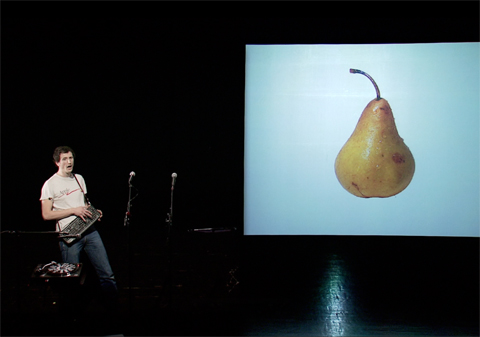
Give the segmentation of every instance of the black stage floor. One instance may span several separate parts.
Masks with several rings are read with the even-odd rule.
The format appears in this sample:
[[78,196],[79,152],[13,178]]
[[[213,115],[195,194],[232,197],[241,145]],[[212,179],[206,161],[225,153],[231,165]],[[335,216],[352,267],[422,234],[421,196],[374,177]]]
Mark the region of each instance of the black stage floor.
[[[407,336],[479,336],[479,238],[286,236],[243,237],[239,231],[227,227],[227,231],[188,231],[173,233],[167,241],[165,232],[154,230],[101,231],[119,286],[120,294],[115,314],[107,312],[99,298],[97,280],[88,263],[84,263],[81,276],[85,276],[84,283],[78,278],[45,280],[31,275],[37,264],[59,259],[56,237],[32,234],[2,234],[2,311],[1,336],[187,336],[289,336]],[[68,283],[81,294],[80,313],[75,316],[63,311],[59,291]]]

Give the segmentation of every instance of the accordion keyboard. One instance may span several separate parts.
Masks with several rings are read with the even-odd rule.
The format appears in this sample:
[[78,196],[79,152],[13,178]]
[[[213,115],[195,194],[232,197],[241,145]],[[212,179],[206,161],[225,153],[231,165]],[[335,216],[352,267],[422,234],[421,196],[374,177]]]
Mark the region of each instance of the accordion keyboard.
[[87,217],[85,222],[79,217],[77,217],[65,227],[62,231],[63,234],[67,234],[68,237],[62,239],[67,243],[72,243],[76,238],[70,236],[76,235],[80,235],[84,233],[100,216],[100,214],[97,209],[96,210],[91,204],[87,209],[92,213],[92,217],[90,218]]

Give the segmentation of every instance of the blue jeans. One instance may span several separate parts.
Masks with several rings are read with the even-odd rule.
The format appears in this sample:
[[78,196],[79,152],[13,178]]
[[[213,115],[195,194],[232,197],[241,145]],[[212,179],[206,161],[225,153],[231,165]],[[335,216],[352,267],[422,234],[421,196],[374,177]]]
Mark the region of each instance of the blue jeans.
[[69,246],[64,241],[60,241],[60,247],[63,263],[67,263],[76,264],[80,262],[80,256],[82,249],[84,250],[97,273],[101,288],[107,296],[115,296],[117,289],[116,281],[108,259],[107,253],[102,240],[97,230],[93,230],[84,235]]

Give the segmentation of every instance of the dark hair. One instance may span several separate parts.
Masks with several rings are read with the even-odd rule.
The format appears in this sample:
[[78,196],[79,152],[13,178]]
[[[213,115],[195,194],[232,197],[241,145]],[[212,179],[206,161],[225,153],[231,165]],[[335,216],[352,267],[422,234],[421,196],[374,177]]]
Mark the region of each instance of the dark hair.
[[66,153],[71,152],[74,158],[75,158],[75,154],[73,150],[70,147],[66,146],[60,146],[56,148],[55,149],[53,155],[54,163],[58,163],[60,160],[60,154],[62,153]]

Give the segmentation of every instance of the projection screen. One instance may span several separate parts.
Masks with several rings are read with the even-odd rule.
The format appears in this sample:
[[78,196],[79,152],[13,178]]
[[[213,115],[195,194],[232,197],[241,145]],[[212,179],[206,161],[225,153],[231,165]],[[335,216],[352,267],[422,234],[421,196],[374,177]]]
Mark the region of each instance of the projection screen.
[[[330,45],[246,45],[244,172],[244,235],[384,235],[407,236],[479,236],[479,91],[479,43],[433,43],[425,44]],[[358,69],[370,75],[378,86],[381,97],[390,104],[398,134],[413,155],[415,167],[410,183],[399,193],[386,197],[359,197],[346,190],[337,177],[335,166],[336,157],[356,128],[363,110],[377,95],[373,84],[365,75],[352,73],[349,69]],[[362,175],[363,165],[357,163],[343,169]],[[363,143],[357,139],[360,152]],[[369,131],[362,130],[366,138]]]

